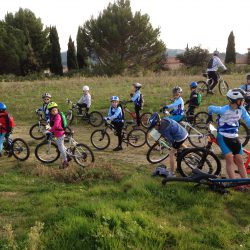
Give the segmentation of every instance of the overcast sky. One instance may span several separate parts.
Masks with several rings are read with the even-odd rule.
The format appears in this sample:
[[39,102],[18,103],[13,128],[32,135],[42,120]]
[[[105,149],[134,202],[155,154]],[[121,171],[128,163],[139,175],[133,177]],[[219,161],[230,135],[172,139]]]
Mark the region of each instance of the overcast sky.
[[[189,47],[199,45],[207,49],[211,52],[217,48],[221,53],[226,50],[227,41],[229,33],[233,30],[235,37],[236,51],[242,53],[246,53],[248,48],[250,48],[250,0],[159,0],[130,0],[133,13],[139,10],[143,13],[149,14],[152,25],[161,29],[161,38],[165,43],[167,48],[184,49],[188,43]],[[44,25],[56,25],[58,32],[62,51],[66,51],[70,34],[75,41],[78,26],[81,25],[93,15],[95,17],[107,6],[109,2],[115,2],[108,0],[1,0],[0,15],[0,19],[4,19],[5,13],[10,12],[15,13],[20,7],[30,9],[36,16],[41,18]]]

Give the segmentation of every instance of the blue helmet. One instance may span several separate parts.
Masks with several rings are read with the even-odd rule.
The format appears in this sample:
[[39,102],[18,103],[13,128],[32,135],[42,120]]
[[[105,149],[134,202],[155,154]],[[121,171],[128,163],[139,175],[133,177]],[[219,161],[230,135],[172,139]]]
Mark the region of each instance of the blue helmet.
[[7,108],[5,104],[1,102],[0,103],[0,109],[1,111],[5,111]]
[[197,82],[191,82],[190,85],[191,88],[197,88],[198,85]]
[[115,101],[119,101],[119,97],[117,96],[111,96],[110,98],[110,102]]
[[149,125],[149,130],[153,128],[157,123],[157,122],[161,120],[159,115],[156,111],[155,113],[153,113],[149,119],[149,121],[150,127]]

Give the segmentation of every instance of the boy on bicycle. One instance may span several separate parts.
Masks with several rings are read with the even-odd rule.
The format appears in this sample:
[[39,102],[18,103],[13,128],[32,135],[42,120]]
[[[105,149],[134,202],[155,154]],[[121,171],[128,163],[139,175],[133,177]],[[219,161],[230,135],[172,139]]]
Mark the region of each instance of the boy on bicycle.
[[246,103],[245,108],[248,112],[249,111],[250,105],[250,74],[249,72],[246,76],[246,83],[240,86],[240,88],[244,90],[246,92],[245,101]]
[[172,145],[172,147],[169,154],[170,172],[168,176],[171,177],[175,177],[176,166],[175,165],[175,155],[177,151],[183,144],[187,138],[188,137],[188,133],[185,128],[180,125],[179,123],[174,120],[167,117],[165,117],[161,119],[158,113],[153,113],[149,120],[149,125],[150,123],[149,130],[150,130],[154,128]]
[[48,104],[47,109],[49,110],[50,116],[50,125],[51,129],[45,133],[49,134],[47,135],[53,135],[56,139],[56,143],[60,152],[60,155],[63,161],[61,167],[64,168],[65,168],[69,166],[66,152],[66,148],[64,145],[64,136],[65,132],[63,127],[62,124],[62,118],[59,111],[58,106],[55,102],[52,102]]
[[236,164],[241,178],[248,178],[246,170],[244,166],[242,155],[243,153],[241,142],[239,140],[238,135],[239,123],[240,119],[244,120],[250,129],[250,117],[244,107],[243,108],[245,94],[243,90],[238,88],[229,90],[226,96],[229,101],[229,104],[224,106],[209,106],[208,111],[209,115],[208,122],[212,122],[212,115],[213,113],[218,115],[217,120],[217,129],[218,133],[217,137],[217,141],[226,160],[226,168],[229,178],[235,178],[234,165]]
[[79,115],[82,115],[82,108],[85,108],[86,112],[86,116],[88,116],[88,112],[90,108],[91,104],[91,96],[89,92],[89,86],[85,86],[87,85],[83,86],[83,94],[81,98],[79,100],[76,105],[79,107]]
[[14,124],[15,126],[13,117],[8,114],[6,105],[4,103],[0,103],[0,157],[2,157],[3,144],[4,140],[7,140],[8,142],[8,138],[13,129],[14,126]]
[[42,96],[43,102],[42,106],[36,110],[36,112],[41,111],[45,112],[44,113],[44,117],[48,124],[49,122],[49,111],[47,107],[50,102],[51,98],[51,94],[47,93],[44,93]]
[[176,122],[180,122],[183,119],[184,115],[184,102],[181,96],[182,92],[182,88],[177,86],[172,89],[173,99],[174,97],[174,102],[171,104],[165,106],[159,111],[163,111],[166,109],[173,109],[169,112],[171,115],[169,118],[176,121]]
[[136,115],[137,126],[139,127],[141,124],[140,115],[140,111],[142,108],[142,95],[140,90],[142,86],[142,84],[138,83],[134,83],[133,86],[133,93],[130,94],[131,100],[134,104],[135,111]]
[[119,105],[119,97],[117,96],[111,96],[110,99],[111,105],[108,112],[108,116],[104,118],[107,121],[111,121],[111,123],[114,127],[116,134],[118,138],[118,145],[117,147],[112,150],[114,151],[119,151],[123,149],[122,146],[122,142],[123,136],[122,131],[124,124],[124,120],[122,108]]

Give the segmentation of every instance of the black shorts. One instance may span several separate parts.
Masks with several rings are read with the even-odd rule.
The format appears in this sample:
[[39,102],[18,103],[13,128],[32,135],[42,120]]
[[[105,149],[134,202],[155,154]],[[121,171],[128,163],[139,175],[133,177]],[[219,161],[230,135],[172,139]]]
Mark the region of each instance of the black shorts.
[[176,149],[179,149],[184,142],[185,142],[187,138],[184,139],[184,140],[176,142],[177,141],[173,142],[172,147]]

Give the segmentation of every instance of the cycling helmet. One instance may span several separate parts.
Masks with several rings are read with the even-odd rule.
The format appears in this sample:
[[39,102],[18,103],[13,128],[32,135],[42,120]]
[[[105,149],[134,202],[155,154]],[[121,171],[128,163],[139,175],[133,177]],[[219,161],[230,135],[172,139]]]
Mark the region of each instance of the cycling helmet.
[[249,80],[250,78],[250,73],[247,73],[246,75],[246,79]]
[[89,91],[89,86],[85,85],[84,87],[83,85],[83,91]]
[[191,82],[190,87],[192,88],[196,88],[198,86],[197,82]]
[[110,98],[110,102],[115,101],[119,101],[119,97],[117,96],[111,96]]
[[180,93],[182,93],[182,88],[178,86],[177,86],[173,88],[172,91],[173,94]]
[[237,88],[233,89],[232,89],[228,91],[226,95],[228,99],[231,103],[235,103],[236,101],[240,99],[243,100],[245,98],[245,94],[246,95],[244,90]]
[[149,121],[148,121],[150,125],[149,128],[149,130],[153,128],[157,123],[158,122],[161,120],[159,115],[156,111],[155,113],[153,113],[149,119]]
[[213,53],[213,55],[219,56],[217,55],[219,55],[219,51],[217,50],[216,49]]
[[42,99],[47,98],[51,98],[51,94],[47,93],[45,93],[42,95]]
[[138,83],[133,83],[133,86],[138,89],[140,89],[142,86],[142,84],[141,84],[137,82]]
[[53,102],[50,102],[47,107],[48,110],[52,110],[51,109],[56,107],[57,108],[58,107],[57,103]]
[[0,111],[5,111],[7,108],[5,104],[1,102],[0,103]]

